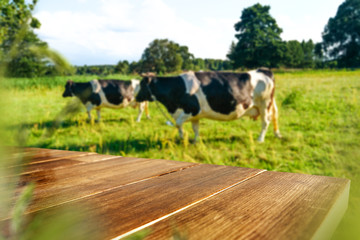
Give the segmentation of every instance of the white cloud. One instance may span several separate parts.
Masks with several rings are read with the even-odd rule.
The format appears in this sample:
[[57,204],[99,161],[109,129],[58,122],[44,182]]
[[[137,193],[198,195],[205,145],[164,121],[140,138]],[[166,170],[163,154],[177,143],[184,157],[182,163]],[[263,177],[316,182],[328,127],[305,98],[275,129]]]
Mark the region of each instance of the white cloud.
[[244,8],[256,3],[271,5],[271,14],[283,30],[282,39],[287,40],[307,40],[311,38],[314,42],[321,41],[321,34],[329,18],[334,16],[339,5],[344,0],[329,0],[325,6],[322,2],[310,0],[287,2],[280,0],[241,1],[237,0],[217,1],[199,1],[184,0],[180,1],[150,0],[64,0],[60,1],[40,1],[38,5],[38,11],[35,15],[43,25],[38,32],[41,39],[49,43],[49,45],[62,53],[74,64],[113,64],[120,60],[139,60],[144,50],[150,42],[157,38],[167,38],[181,44],[189,47],[189,51],[197,57],[206,58],[225,58],[235,34],[234,25],[239,19],[241,12]]
[[[101,0],[101,6],[97,12],[83,11],[57,11],[53,12],[41,11],[35,15],[43,25],[38,32],[41,38],[48,42],[50,46],[61,52],[75,64],[83,64],[92,58],[91,63],[115,63],[119,60],[125,59],[132,60],[139,60],[143,51],[151,41],[157,38],[167,38],[180,44],[188,46],[191,52],[197,57],[224,58],[228,50],[234,31],[232,27],[235,21],[227,19],[204,19],[205,24],[202,26],[190,22],[186,20],[186,13],[179,15],[162,0],[143,0],[137,4],[129,0],[118,1],[114,0]],[[220,43],[223,48],[216,48]]]

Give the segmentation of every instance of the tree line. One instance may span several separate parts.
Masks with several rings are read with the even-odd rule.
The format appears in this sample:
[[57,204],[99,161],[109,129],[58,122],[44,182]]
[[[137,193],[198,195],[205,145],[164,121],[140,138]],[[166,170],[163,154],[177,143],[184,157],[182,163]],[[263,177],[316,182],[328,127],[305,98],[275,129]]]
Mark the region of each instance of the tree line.
[[[253,68],[259,66],[275,67],[264,63],[255,64],[250,66],[235,66],[233,61],[229,60],[215,59],[210,59],[194,58],[193,54],[189,54],[187,50],[183,54],[190,57],[183,58],[181,52],[180,47],[179,52],[169,53],[167,46],[175,43],[166,39],[155,39],[145,51],[140,61],[134,61],[130,63],[126,60],[121,60],[115,65],[79,66],[76,67],[76,73],[80,75],[104,75],[120,73],[121,74],[128,74],[148,72],[155,72],[159,74],[178,72],[188,70],[201,71],[220,71],[235,70],[239,68]],[[293,68],[333,68],[336,66],[323,62],[315,53],[315,45],[312,40],[300,42],[296,40],[285,42],[285,45],[283,62],[276,65],[276,67]],[[162,46],[159,51],[159,46],[154,47],[154,44],[161,44]]]
[[264,66],[272,68],[277,67],[300,68],[360,68],[360,0],[346,0],[339,6],[335,18],[330,18],[324,29],[322,36],[323,41],[315,44],[311,40],[299,42],[295,40],[289,41],[283,41],[280,36],[282,30],[277,24],[275,19],[269,14],[270,6],[264,6],[257,4],[243,10],[239,21],[234,26],[236,33],[237,42],[232,44],[229,52],[227,56],[233,64],[234,68],[244,67],[249,68],[254,68],[260,66]]
[[232,69],[231,64],[229,60],[213,59],[206,59],[196,58],[189,61],[190,65],[187,67],[183,67],[175,68],[167,68],[167,65],[161,66],[158,71],[154,68],[148,66],[144,68],[143,61],[137,61],[129,62],[126,60],[120,61],[115,65],[96,65],[86,66],[88,65],[80,66],[75,66],[77,75],[100,75],[123,74],[135,74],[147,72],[156,72],[162,74],[171,72],[175,72],[187,70],[191,70],[198,71],[202,70],[217,71],[229,70]]
[[[105,75],[116,73],[127,74],[131,73],[154,72],[162,74],[187,70],[232,70],[262,67],[277,68],[360,68],[360,0],[345,0],[339,7],[335,17],[329,19],[322,34],[322,42],[315,43],[311,40],[303,41],[294,40],[288,41],[281,40],[282,29],[278,26],[276,20],[269,14],[270,6],[264,6],[259,3],[247,8],[243,9],[240,19],[234,26],[236,41],[231,43],[228,51],[226,60],[218,59],[207,59],[197,58],[189,51],[188,47],[167,39],[154,39],[144,51],[139,61],[128,62],[127,60],[120,60],[116,65],[76,66],[75,73],[80,75],[85,74]],[[63,71],[55,67],[54,60],[45,55],[33,50],[34,46],[44,52],[48,47],[47,43],[39,39],[33,30],[41,26],[40,22],[32,16],[32,12],[38,0],[27,3],[22,0],[1,0],[0,25],[0,61],[2,69],[6,69],[5,75],[16,77],[29,77],[49,75],[73,74],[74,71]]]

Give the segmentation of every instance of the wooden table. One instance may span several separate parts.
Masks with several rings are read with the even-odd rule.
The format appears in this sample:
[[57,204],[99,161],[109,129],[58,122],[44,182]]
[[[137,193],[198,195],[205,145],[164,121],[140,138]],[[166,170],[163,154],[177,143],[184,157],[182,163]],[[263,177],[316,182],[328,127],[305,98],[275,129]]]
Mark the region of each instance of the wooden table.
[[[328,177],[289,173],[273,172],[255,169],[181,162],[165,160],[124,157],[78,152],[30,148],[26,148],[22,171],[18,180],[18,192],[29,182],[36,182],[33,200],[27,211],[28,216],[42,213],[51,218],[51,213],[60,208],[75,206],[81,206],[80,212],[89,219],[96,219],[97,230],[101,229],[101,239],[120,239],[144,229],[150,229],[145,239],[167,239],[179,233],[191,239],[329,239],[347,208],[350,184],[350,180]],[[11,166],[9,172],[20,166]],[[86,231],[94,232],[96,228],[90,228]],[[6,178],[14,178],[11,174]]]

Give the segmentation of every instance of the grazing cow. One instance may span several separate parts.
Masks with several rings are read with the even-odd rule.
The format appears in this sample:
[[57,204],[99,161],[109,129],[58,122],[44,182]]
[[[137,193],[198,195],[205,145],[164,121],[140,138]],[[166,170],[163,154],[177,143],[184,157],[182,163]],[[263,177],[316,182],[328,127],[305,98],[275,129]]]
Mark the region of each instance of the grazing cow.
[[79,83],[81,82],[75,82],[71,80],[68,80],[65,86],[65,90],[62,96],[65,97],[70,97],[74,96],[78,97],[85,106],[86,107],[89,119],[91,122],[91,115],[90,111],[94,108],[96,109],[98,117],[98,121],[100,121],[100,110],[102,107],[113,108],[121,108],[129,106],[135,107],[139,104],[139,113],[136,121],[140,122],[142,114],[145,108],[147,117],[149,118],[148,107],[148,102],[137,103],[135,100],[135,95],[139,90],[139,80],[134,79],[130,81],[116,80],[93,80],[89,82]]
[[195,134],[195,143],[199,135],[199,119],[206,118],[225,121],[238,119],[243,116],[248,116],[256,120],[259,115],[262,121],[262,129],[258,141],[263,142],[269,124],[272,116],[274,128],[274,132],[277,137],[281,137],[277,122],[278,112],[274,96],[274,90],[275,90],[273,73],[265,67],[245,73],[219,72],[188,72],[179,76],[169,77],[157,77],[153,75],[145,75],[140,83],[140,89],[136,97],[136,101],[152,101],[156,100],[162,103],[175,120],[180,136],[183,136],[182,124],[187,121],[191,121],[193,130]]

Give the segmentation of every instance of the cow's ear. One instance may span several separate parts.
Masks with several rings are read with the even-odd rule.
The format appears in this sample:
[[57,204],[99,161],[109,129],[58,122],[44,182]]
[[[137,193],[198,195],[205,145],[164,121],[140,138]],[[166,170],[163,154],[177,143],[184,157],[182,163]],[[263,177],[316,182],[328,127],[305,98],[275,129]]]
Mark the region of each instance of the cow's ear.
[[147,76],[148,77],[144,77],[146,83],[149,84],[151,82],[152,78]]
[[142,73],[141,76],[144,77],[152,77],[152,78],[156,76],[157,75],[153,72],[148,72],[146,73]]
[[146,73],[142,73],[141,75],[145,81],[149,84],[152,80],[153,79],[156,77],[156,74],[152,72],[148,72]]
[[66,84],[71,86],[71,84],[72,86],[74,82],[73,81],[69,79],[70,80],[67,80]]

